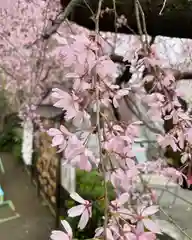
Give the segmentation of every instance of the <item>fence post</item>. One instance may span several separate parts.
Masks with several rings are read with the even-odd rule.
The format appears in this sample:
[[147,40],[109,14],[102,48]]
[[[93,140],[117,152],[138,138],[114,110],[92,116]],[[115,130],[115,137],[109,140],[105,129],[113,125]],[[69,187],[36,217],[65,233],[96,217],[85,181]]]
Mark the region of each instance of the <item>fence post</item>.
[[61,154],[59,154],[58,163],[57,169],[56,172],[56,214],[55,225],[56,229],[59,229],[60,223],[60,200],[61,184],[60,186],[61,180]]

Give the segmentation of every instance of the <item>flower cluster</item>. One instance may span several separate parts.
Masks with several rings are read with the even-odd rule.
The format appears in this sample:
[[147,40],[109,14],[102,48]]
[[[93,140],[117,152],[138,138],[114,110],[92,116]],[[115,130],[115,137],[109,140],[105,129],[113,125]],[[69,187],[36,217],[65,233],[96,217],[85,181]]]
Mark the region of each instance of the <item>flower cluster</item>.
[[[105,202],[104,225],[95,230],[95,237],[101,237],[112,240],[118,240],[123,238],[129,240],[155,240],[157,234],[162,232],[153,217],[159,210],[154,191],[142,181],[142,174],[157,173],[170,177],[175,181],[181,181],[182,175],[176,170],[165,166],[163,160],[159,159],[153,162],[138,163],[133,151],[134,140],[138,135],[140,122],[133,122],[129,124],[125,122],[118,122],[111,114],[111,106],[118,108],[122,98],[138,90],[141,98],[148,107],[148,113],[155,122],[161,118],[166,122],[172,120],[173,128],[169,129],[164,136],[158,136],[158,141],[162,148],[170,147],[175,151],[181,152],[182,162],[187,164],[191,159],[191,149],[192,137],[191,118],[182,110],[179,100],[179,96],[175,89],[175,79],[171,72],[161,70],[160,63],[153,48],[142,60],[137,56],[132,62],[131,72],[133,85],[121,88],[116,83],[117,67],[106,53],[105,44],[101,36],[87,30],[81,31],[74,27],[75,36],[69,33],[70,26],[62,32],[62,26],[50,41],[43,41],[42,37],[45,26],[55,24],[51,20],[58,15],[60,8],[60,1],[29,0],[18,0],[8,7],[4,5],[0,7],[0,40],[1,70],[7,74],[7,90],[18,96],[21,113],[26,129],[24,137],[23,154],[27,164],[31,163],[32,139],[32,127],[31,120],[40,121],[35,112],[35,108],[31,103],[38,105],[39,99],[55,81],[67,86],[65,91],[58,88],[53,88],[54,106],[65,111],[65,120],[73,126],[72,130],[61,124],[60,129],[52,128],[47,132],[52,138],[52,145],[64,154],[64,163],[89,172],[94,168],[98,167],[98,173],[103,177],[104,187],[108,181],[113,187],[116,197],[112,200],[107,198],[107,189],[105,189]],[[80,204],[68,210],[68,217],[80,216],[78,228],[84,229],[92,215],[93,202],[85,200],[76,193],[71,193],[71,198]],[[52,240],[72,240],[73,236],[71,227],[65,220],[61,222],[66,232],[53,231],[51,236]],[[127,21],[124,15],[117,17],[116,27],[127,26]],[[89,140],[97,137],[97,151],[90,148]],[[146,94],[143,90],[146,85],[153,86]],[[149,74],[143,78],[144,68],[150,69]],[[114,12],[107,8],[101,15]],[[84,132],[80,137],[75,132],[80,130]],[[139,80],[139,84],[134,84],[135,80]],[[67,26],[69,22],[62,24]]]
[[152,54],[150,54],[148,58],[144,58],[145,67],[147,68],[149,73],[144,79],[143,83],[147,88],[147,93],[143,100],[149,106],[148,114],[156,121],[162,118],[164,122],[165,134],[163,135],[159,135],[157,139],[160,146],[164,149],[171,148],[173,152],[177,152],[180,156],[180,161],[184,166],[186,175],[186,169],[191,172],[190,168],[191,156],[192,132],[192,119],[188,112],[183,108],[179,91],[176,88],[176,81],[173,73],[169,70],[164,70],[159,67],[159,63],[158,59],[155,54],[154,49],[152,49]]
[[[73,133],[62,124],[59,129],[52,128],[48,130],[48,134],[52,137],[52,145],[58,147],[58,149],[64,153],[64,162],[80,169],[87,171],[91,171],[93,166],[97,166],[100,173],[102,173],[105,182],[109,181],[112,185],[116,194],[116,199],[109,201],[105,195],[107,204],[105,207],[107,210],[104,217],[105,226],[97,228],[95,237],[104,237],[107,239],[118,239],[122,238],[129,239],[147,239],[151,240],[156,239],[156,233],[161,234],[161,230],[157,223],[153,220],[153,215],[160,211],[156,203],[156,197],[154,191],[144,183],[144,187],[141,191],[142,174],[151,173],[155,172],[170,177],[176,181],[181,180],[181,175],[178,171],[166,168],[164,162],[158,159],[156,162],[138,163],[132,150],[134,140],[138,135],[141,122],[134,122],[130,124],[123,122],[119,122],[109,116],[111,104],[118,109],[120,99],[129,94],[131,87],[121,89],[115,82],[116,66],[108,56],[102,54],[102,45],[100,44],[98,36],[93,36],[81,35],[73,38],[73,41],[62,49],[63,65],[69,69],[66,78],[70,83],[71,88],[66,92],[57,88],[53,88],[53,96],[55,99],[55,107],[62,108],[65,112],[65,120],[72,123],[76,130],[83,129],[84,133],[80,139],[73,129]],[[74,207],[68,211],[69,217],[81,216],[78,227],[83,230],[92,214],[92,207],[94,207],[94,203],[83,199],[76,193],[72,193],[71,197],[81,204]],[[164,96],[158,93],[146,96],[145,101],[148,101],[148,107],[157,113],[157,105],[160,110],[164,100]],[[99,154],[91,150],[88,145],[89,137],[94,134],[98,135]],[[57,240],[66,238],[71,239],[71,231],[65,230],[69,233],[53,232],[52,239]],[[96,113],[96,119],[93,119],[94,113]],[[156,117],[162,117],[158,113]]]

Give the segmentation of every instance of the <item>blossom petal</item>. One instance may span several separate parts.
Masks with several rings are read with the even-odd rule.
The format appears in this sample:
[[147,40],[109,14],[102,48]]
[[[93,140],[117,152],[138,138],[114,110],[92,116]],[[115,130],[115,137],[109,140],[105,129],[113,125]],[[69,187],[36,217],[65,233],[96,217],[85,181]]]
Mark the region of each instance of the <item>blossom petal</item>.
[[76,145],[70,143],[70,141],[68,141],[68,144],[65,150],[65,155],[66,159],[70,160],[71,161],[73,160],[74,162],[75,157],[79,156],[81,153],[82,155],[82,153],[84,149]]
[[57,88],[53,88],[52,91],[52,97],[60,99],[64,99],[67,100],[71,99],[71,97],[68,93]]
[[60,128],[61,132],[66,135],[71,135],[71,131],[70,133],[67,128],[65,126],[61,125]]
[[114,238],[110,229],[108,228],[106,228],[106,232],[107,238],[109,240],[114,240]]
[[137,224],[135,232],[137,235],[141,235],[144,231],[144,225],[142,221],[139,221]]
[[59,130],[55,128],[50,128],[47,132],[48,135],[51,136],[60,135],[61,134],[60,130]]
[[128,200],[129,198],[129,194],[128,193],[124,193],[120,195],[118,199],[118,203],[121,205],[125,204]]
[[59,108],[66,108],[66,105],[68,105],[66,102],[68,101],[61,99],[60,100],[56,102],[53,106]]
[[143,210],[142,215],[142,216],[146,217],[144,216],[149,216],[154,214],[159,211],[159,207],[156,205],[148,207]]
[[97,237],[101,236],[104,231],[104,228],[102,227],[100,227],[96,229],[95,232],[95,236],[93,237]]
[[150,232],[145,232],[139,236],[139,240],[156,240],[156,235],[154,233]]
[[64,228],[70,237],[71,237],[71,239],[73,234],[71,226],[69,224],[66,220],[62,220],[61,222]]
[[83,205],[77,205],[79,206],[75,206],[68,210],[68,216],[71,217],[75,217],[81,215],[85,209],[85,206]]
[[89,161],[87,156],[81,155],[79,163],[79,168],[88,172],[90,172],[92,168],[92,166],[90,162]]
[[69,239],[68,235],[61,231],[54,230],[53,232],[52,230],[51,237],[50,235],[51,240],[69,240]]
[[133,240],[138,240],[136,239],[141,240],[143,239],[138,238],[137,237],[134,233],[130,232],[126,233],[125,234],[126,239]]
[[118,108],[119,106],[119,104],[116,98],[114,96],[113,100],[113,104],[114,108]]
[[84,229],[88,222],[90,215],[89,217],[89,213],[87,209],[86,208],[81,216],[78,226],[78,228],[82,230],[83,229]]
[[57,146],[63,144],[64,140],[64,139],[63,135],[59,134],[61,135],[57,135],[53,137],[52,142],[52,146]]
[[150,219],[146,218],[147,219],[143,219],[142,221],[145,227],[152,232],[155,233],[161,234],[161,231],[158,225],[156,224],[158,223],[156,223]]
[[71,198],[78,202],[82,204],[85,204],[86,202],[78,193],[74,192],[75,193],[71,193],[70,196]]

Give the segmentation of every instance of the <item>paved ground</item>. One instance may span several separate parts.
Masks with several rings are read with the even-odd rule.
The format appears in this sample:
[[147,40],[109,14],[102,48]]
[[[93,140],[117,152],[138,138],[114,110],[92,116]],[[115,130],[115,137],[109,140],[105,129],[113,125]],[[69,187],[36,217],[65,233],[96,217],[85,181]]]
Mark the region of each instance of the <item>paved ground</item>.
[[[54,219],[46,206],[43,205],[43,203],[37,196],[35,187],[30,183],[30,177],[26,173],[22,166],[15,161],[9,155],[5,154],[1,154],[6,173],[3,177],[0,173],[0,182],[3,187],[6,195],[6,199],[12,200],[15,206],[16,210],[20,215],[20,218],[3,223],[0,224],[0,239],[3,240],[48,240],[51,229],[54,225]],[[0,208],[0,219],[2,214]]]
[[[167,223],[163,223],[163,225],[166,229],[167,230],[172,233],[172,235],[176,237],[177,240],[183,240],[192,239],[192,191],[179,188],[174,188],[173,186],[169,186],[167,190],[159,190],[159,187],[163,187],[159,185],[157,191],[159,196],[161,209],[160,214],[160,219],[169,221],[170,225],[169,227]],[[165,240],[169,240],[166,237]]]
[[[2,154],[1,153],[6,173],[3,177],[0,173],[0,182],[6,194],[6,198],[12,200],[16,208],[16,210],[21,216],[20,218],[4,223],[0,224],[0,240],[48,240],[51,229],[54,227],[54,219],[47,208],[43,205],[41,200],[37,196],[35,187],[31,184],[30,179],[21,165],[15,161],[8,154]],[[177,197],[174,204],[170,209],[169,207],[175,198],[175,190],[174,186],[167,188],[172,194],[165,191],[160,201],[165,213],[169,215],[174,221],[173,229],[170,228],[167,223],[164,223],[164,227],[168,229],[176,238],[178,240],[190,239],[186,235],[182,235],[179,227],[185,231],[192,238],[192,191],[179,189],[177,194],[182,198]],[[171,220],[166,215],[161,212],[161,219]],[[161,240],[168,240],[169,238],[164,236]],[[157,187],[162,187],[162,181],[158,181],[160,185]],[[0,218],[3,216],[0,208]],[[159,191],[159,195],[161,195],[161,191]],[[175,228],[175,225],[180,226]]]

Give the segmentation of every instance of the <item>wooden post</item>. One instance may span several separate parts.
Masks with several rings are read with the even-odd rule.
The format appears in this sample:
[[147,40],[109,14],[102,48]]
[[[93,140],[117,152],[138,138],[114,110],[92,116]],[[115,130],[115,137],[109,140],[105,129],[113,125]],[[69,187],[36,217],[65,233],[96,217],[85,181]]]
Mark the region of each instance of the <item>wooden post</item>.
[[61,180],[61,160],[60,156],[59,156],[57,168],[56,175],[56,212],[55,227],[57,229],[59,229],[60,223],[60,198],[61,184],[60,186]]
[[[55,213],[56,211],[55,228],[58,229],[59,229],[60,225],[60,209],[61,205],[60,207],[61,190],[61,167],[62,153],[59,153],[58,156],[58,162],[56,170],[56,206]],[[60,125],[62,121],[62,117],[60,116],[59,116],[59,121],[58,121],[56,116],[55,121],[56,121],[55,125],[56,129]]]

